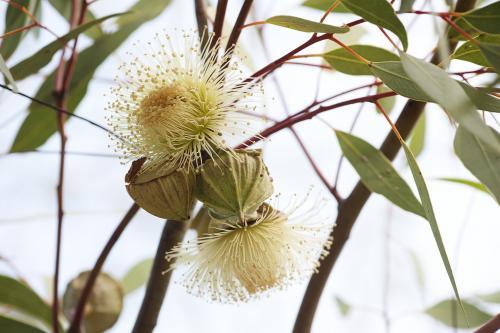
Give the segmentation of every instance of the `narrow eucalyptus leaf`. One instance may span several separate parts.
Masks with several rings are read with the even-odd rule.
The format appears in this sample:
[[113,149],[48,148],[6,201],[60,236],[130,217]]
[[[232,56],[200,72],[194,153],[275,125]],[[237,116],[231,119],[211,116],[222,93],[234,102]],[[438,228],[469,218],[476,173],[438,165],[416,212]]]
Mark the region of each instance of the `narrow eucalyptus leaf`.
[[462,312],[458,311],[459,305],[455,300],[448,299],[438,303],[425,310],[425,313],[446,326],[467,329],[477,327],[483,324],[490,319],[492,315],[483,311],[476,306],[466,301],[462,302],[463,307],[467,314],[467,318],[465,318]]
[[499,303],[500,305],[500,291],[496,291],[496,292],[489,293],[487,294],[482,294],[476,296],[483,301],[491,303]]
[[490,193],[484,184],[474,181],[466,179],[459,178],[445,177],[441,177],[443,178],[438,178],[438,180],[459,184],[465,185],[469,187],[491,195],[491,191]]
[[[5,33],[10,32],[23,27],[30,23],[27,15],[22,11],[16,7],[11,5],[7,4],[7,7],[5,17]],[[22,32],[18,32],[7,37],[1,39],[0,44],[0,54],[5,60],[9,59],[11,55],[15,52],[22,39],[26,35]],[[30,4],[30,0],[16,0],[17,4],[27,9]]]
[[500,1],[496,1],[489,5],[476,9],[470,11],[464,14],[462,18],[479,31],[492,34],[500,34]]
[[488,62],[490,63],[497,73],[497,74],[500,73],[500,45],[496,44],[488,43],[479,43],[479,48]]
[[342,4],[355,14],[356,14],[363,18],[367,21],[380,27],[385,28],[393,32],[399,38],[403,45],[403,48],[406,50],[408,46],[408,40],[405,28],[395,13],[394,10],[387,0],[372,0],[368,1],[364,0],[341,0]]
[[409,143],[409,147],[415,157],[418,157],[423,150],[424,149],[426,132],[426,117],[424,112],[420,117],[412,132],[411,137]]
[[15,80],[12,75],[11,72],[7,66],[4,59],[0,53],[0,71],[4,76],[5,77],[12,87],[13,91],[17,93],[18,92],[18,88],[16,84]]
[[280,16],[275,16],[267,19],[266,22],[271,24],[284,27],[290,29],[304,32],[327,33],[335,34],[336,33],[345,33],[349,31],[349,26],[342,26],[340,27],[317,22],[304,19],[297,17],[282,15]]
[[344,155],[357,172],[363,183],[370,191],[381,194],[393,203],[403,209],[424,217],[425,214],[420,203],[413,193],[411,189],[394,168],[389,160],[378,150],[367,142],[353,135],[340,131],[336,131],[337,138]]
[[122,280],[122,284],[125,294],[129,294],[143,286],[146,282],[150,274],[153,262],[153,258],[149,258],[142,260],[137,263],[130,268],[125,275]]
[[10,333],[47,333],[44,331],[40,330],[40,329],[19,321],[17,320],[0,315],[0,330],[1,332]]
[[[323,11],[327,11],[330,7],[332,5],[332,1],[330,0],[307,0],[301,4],[303,6],[316,9]],[[350,13],[350,12],[345,6],[340,3],[335,8],[333,13]]]
[[[72,2],[65,0],[47,0],[59,13],[62,16],[69,21],[71,16],[71,12]],[[92,39],[96,39],[102,36],[104,33],[100,26],[96,25],[85,31],[83,33]],[[92,11],[88,7],[86,10],[86,19],[93,22],[96,18]]]
[[[339,48],[324,54],[323,55],[324,60],[332,67],[342,73],[353,75],[372,75],[369,65],[368,65],[355,57],[344,48]],[[369,61],[375,62],[390,61],[398,61],[399,57],[393,53],[381,48],[368,45],[350,45],[350,47],[357,53]]]

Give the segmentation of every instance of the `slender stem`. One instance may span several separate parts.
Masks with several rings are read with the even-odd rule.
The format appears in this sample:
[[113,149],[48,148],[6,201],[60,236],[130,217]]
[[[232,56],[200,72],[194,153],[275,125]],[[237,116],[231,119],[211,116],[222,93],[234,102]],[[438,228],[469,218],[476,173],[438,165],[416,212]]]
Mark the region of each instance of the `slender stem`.
[[[350,232],[362,209],[370,196],[371,192],[359,181],[348,197],[339,205],[338,214],[336,220],[336,226],[333,230],[332,235],[334,242],[327,257],[323,261],[318,273],[312,276],[305,293],[294,327],[293,333],[306,333],[310,332],[314,316],[322,293],[328,279],[329,275],[349,238]],[[412,100],[408,100],[395,124],[402,138],[407,138],[416,124],[424,108],[426,103]],[[399,151],[401,146],[399,141],[391,130],[386,137],[380,149],[380,150],[389,160],[393,160]],[[455,11],[464,12],[474,7],[475,0],[458,0]],[[439,56],[435,53],[432,60],[434,64],[439,63]],[[456,46],[456,42],[450,40],[450,53]]]
[[31,24],[21,27],[11,30],[0,36],[0,39],[3,39],[7,37],[23,31],[28,30],[34,27],[39,26],[35,23],[31,23]]
[[84,310],[91,293],[96,280],[104,264],[112,249],[125,229],[141,207],[134,203],[129,209],[110,237],[100,254],[86,281],[81,295],[77,305],[75,311],[68,333],[76,333],[80,332],[80,328],[83,320]]
[[216,44],[222,35],[222,33],[224,22],[227,6],[228,0],[218,0],[217,5],[215,19],[213,27],[214,37],[212,41],[212,49],[214,46]]
[[178,221],[168,220],[165,224],[157,250],[147,285],[144,298],[135,324],[132,333],[152,333],[156,325],[158,316],[169,284],[172,272],[171,267],[174,261],[170,261],[165,260],[165,253],[172,249],[178,243],[183,239],[184,235],[190,223],[183,221]]
[[497,332],[500,328],[500,314],[497,314],[496,316],[491,319],[486,323],[474,332],[475,333],[493,333]]
[[237,18],[226,45],[226,52],[231,49],[235,46],[238,40],[241,33],[242,28],[248,16],[251,7],[253,3],[253,0],[245,0],[241,8]]

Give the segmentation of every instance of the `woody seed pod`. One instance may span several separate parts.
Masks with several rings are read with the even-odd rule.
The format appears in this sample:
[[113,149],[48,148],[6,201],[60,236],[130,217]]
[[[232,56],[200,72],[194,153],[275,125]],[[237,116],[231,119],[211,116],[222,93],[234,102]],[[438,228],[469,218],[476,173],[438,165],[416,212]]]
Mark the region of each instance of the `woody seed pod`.
[[[117,321],[122,310],[124,293],[120,284],[114,279],[106,273],[100,273],[96,280],[95,284],[93,288],[84,311],[84,319],[83,323],[85,328],[85,333],[98,333],[103,332],[112,327]],[[75,278],[68,283],[62,302],[64,315],[69,319],[73,318],[75,310],[88,277],[91,271],[86,271],[81,273]]]
[[135,161],[125,179],[127,183],[126,187],[129,194],[139,206],[148,212],[160,218],[176,220],[188,220],[194,203],[194,193],[195,178],[194,173],[183,169],[173,170],[166,170],[162,168],[140,170],[143,160]]
[[233,154],[227,153],[222,155],[205,163],[196,182],[196,196],[201,201],[211,210],[210,214],[215,218],[237,217],[242,221],[252,217],[259,206],[268,198],[272,195],[273,190],[272,180],[262,159],[262,155],[260,150],[242,150],[236,150]]

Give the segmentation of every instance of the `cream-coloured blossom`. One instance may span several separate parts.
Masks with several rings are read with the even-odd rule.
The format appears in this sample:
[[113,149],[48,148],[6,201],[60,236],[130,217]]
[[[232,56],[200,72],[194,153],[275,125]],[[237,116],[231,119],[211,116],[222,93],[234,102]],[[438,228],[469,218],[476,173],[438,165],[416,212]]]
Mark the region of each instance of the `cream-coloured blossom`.
[[181,46],[176,46],[173,38],[165,33],[155,35],[152,42],[134,44],[135,51],[128,54],[132,59],[120,66],[121,75],[116,78],[117,86],[111,89],[112,100],[106,108],[112,113],[108,118],[109,125],[113,131],[125,140],[117,142],[117,150],[122,152],[128,160],[147,157],[145,168],[157,167],[171,169],[184,168],[189,169],[201,165],[202,159],[217,156],[218,151],[231,151],[231,144],[255,134],[250,123],[253,118],[236,111],[252,111],[257,108],[262,88],[257,82],[245,80],[237,55],[225,53],[219,41],[213,43],[209,35],[207,46],[201,49],[197,33],[183,33]]
[[330,234],[332,226],[318,205],[304,209],[305,201],[293,204],[288,210],[280,211],[267,204],[263,204],[259,210],[255,221],[240,222],[236,219],[216,220],[212,219],[209,226],[209,232],[195,240],[181,243],[168,253],[165,259],[174,261],[172,268],[184,267],[182,283],[190,293],[219,302],[230,303],[246,301],[276,289],[282,289],[309,276],[318,268],[320,260],[327,254],[327,249],[331,246]]

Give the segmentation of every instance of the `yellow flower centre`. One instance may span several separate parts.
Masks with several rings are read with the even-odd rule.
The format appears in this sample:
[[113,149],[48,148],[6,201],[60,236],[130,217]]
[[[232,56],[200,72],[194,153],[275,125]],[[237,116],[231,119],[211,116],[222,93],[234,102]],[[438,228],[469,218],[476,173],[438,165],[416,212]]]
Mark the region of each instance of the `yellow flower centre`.
[[140,103],[137,113],[137,121],[145,128],[154,127],[170,120],[174,117],[178,110],[186,101],[186,99],[183,95],[181,90],[171,84],[170,86],[163,87],[153,91],[146,96]]

